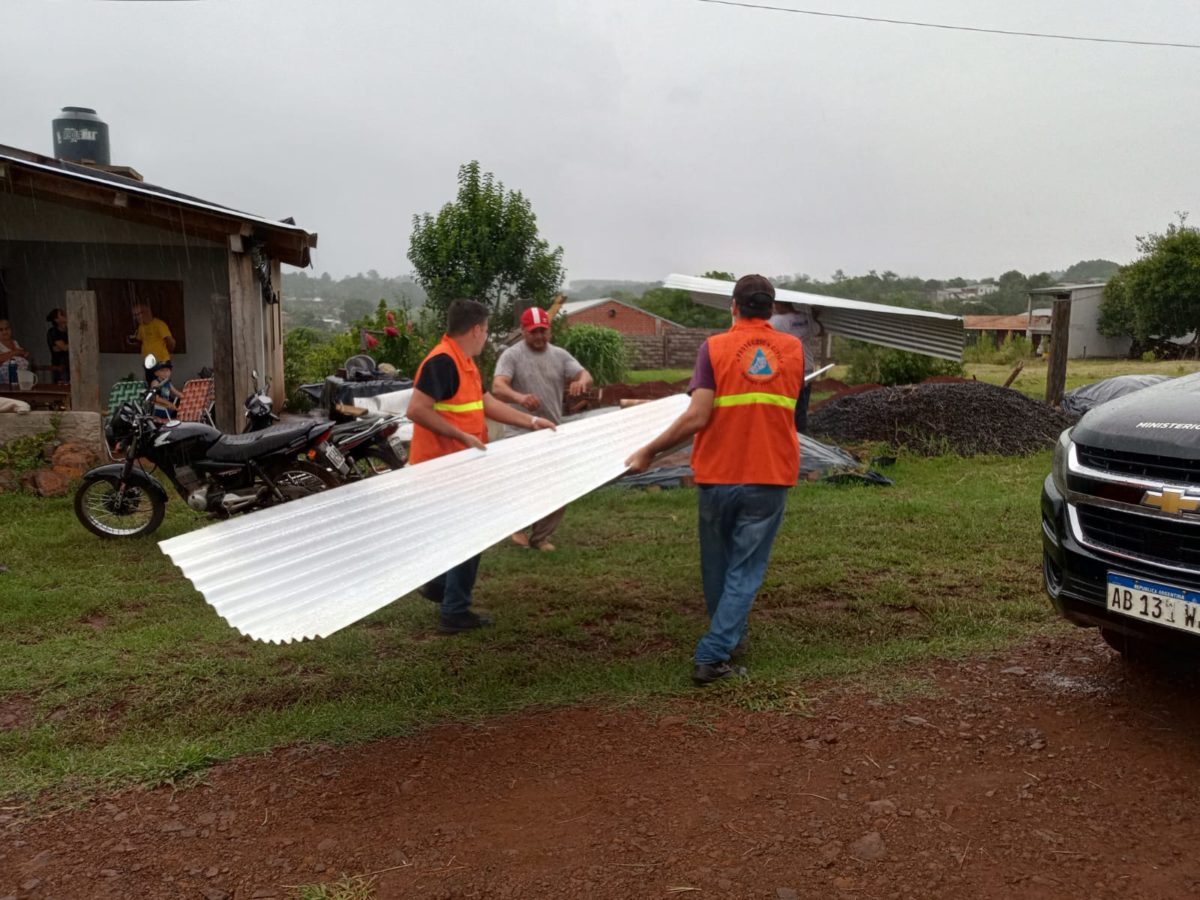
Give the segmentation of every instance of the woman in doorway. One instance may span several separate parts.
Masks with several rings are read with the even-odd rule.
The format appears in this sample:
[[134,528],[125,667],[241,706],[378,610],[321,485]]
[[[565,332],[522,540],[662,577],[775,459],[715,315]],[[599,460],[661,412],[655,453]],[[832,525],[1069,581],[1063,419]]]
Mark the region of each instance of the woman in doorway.
[[6,319],[0,319],[0,382],[5,383],[15,380],[10,378],[10,367],[15,362],[17,369],[28,369],[30,364],[29,352],[20,345],[14,338],[10,321]]
[[59,308],[54,308],[47,316],[47,321],[50,325],[46,335],[48,347],[50,351],[52,376],[54,383],[68,384],[70,380],[69,359],[69,339],[67,329],[67,319],[66,310]]

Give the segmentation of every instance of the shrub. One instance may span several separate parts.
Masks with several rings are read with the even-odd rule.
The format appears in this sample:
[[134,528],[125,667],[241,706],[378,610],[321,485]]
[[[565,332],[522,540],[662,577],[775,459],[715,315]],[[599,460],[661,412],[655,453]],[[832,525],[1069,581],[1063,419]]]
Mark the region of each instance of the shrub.
[[867,383],[877,383],[885,385],[893,385],[919,383],[929,377],[949,375],[963,375],[963,367],[960,363],[854,341],[850,341],[850,367],[847,380],[852,384]]
[[[412,377],[424,356],[437,340],[440,330],[432,315],[423,310],[415,319],[406,307],[391,310],[382,299],[375,312],[355,322],[348,331],[330,336],[308,327],[294,328],[286,334],[284,342],[284,363],[286,402],[290,410],[305,410],[312,404],[306,396],[298,391],[299,384],[321,381],[341,367],[347,358],[365,352],[379,363],[389,363],[397,368],[399,374]],[[365,344],[375,344],[364,349],[364,330],[369,336]]]
[[589,371],[597,385],[620,382],[624,380],[628,365],[627,351],[621,334],[614,329],[588,324],[575,324],[555,334],[555,343],[567,350]]
[[965,362],[976,363],[989,363],[996,352],[996,345],[993,335],[989,332],[980,332],[975,342],[966,346],[963,352],[963,358]]
[[974,343],[964,348],[963,357],[965,362],[981,364],[1013,364],[1020,360],[1032,356],[1032,345],[1028,338],[1023,335],[1010,332],[998,347],[990,332],[982,332]]

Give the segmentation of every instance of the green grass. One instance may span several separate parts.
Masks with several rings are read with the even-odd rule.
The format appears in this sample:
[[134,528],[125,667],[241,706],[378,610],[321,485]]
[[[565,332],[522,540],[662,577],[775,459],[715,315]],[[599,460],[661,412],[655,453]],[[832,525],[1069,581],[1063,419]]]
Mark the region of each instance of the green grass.
[[[1106,359],[1100,360],[1069,360],[1064,390],[1069,391],[1081,386],[1118,375],[1137,374],[1156,374],[1174,377],[1200,371],[1200,361],[1180,361],[1143,362],[1139,360]],[[1012,386],[1030,396],[1040,400],[1045,398],[1046,376],[1046,364],[1044,360],[1027,360],[1021,373]],[[1011,373],[1013,366],[1001,365],[972,364],[966,366],[968,375],[973,375],[980,380],[1002,385]]]
[[[1159,374],[1175,377],[1200,371],[1200,360],[1147,362],[1122,359],[1079,359],[1068,361],[1065,391],[1118,375],[1135,374]],[[1012,387],[1036,399],[1045,399],[1046,363],[1044,359],[1028,359]],[[965,364],[966,376],[996,384],[1003,384],[1015,367],[1009,365]],[[848,366],[837,366],[827,375],[844,381],[848,373]]]
[[[703,629],[693,491],[636,492],[610,488],[572,504],[551,555],[498,546],[485,555],[475,599],[498,623],[484,632],[445,640],[434,635],[432,605],[413,594],[324,640],[280,647],[243,639],[220,619],[150,540],[100,542],[75,522],[69,500],[0,495],[0,627],[0,721],[14,715],[16,727],[0,728],[0,796],[59,802],[121,784],[178,782],[219,760],[294,743],[342,743],[406,734],[434,723],[476,719],[536,706],[585,703],[658,704],[680,695],[697,697],[688,680],[691,651]],[[1039,581],[1038,492],[1050,455],[1025,459],[900,459],[893,489],[805,484],[796,487],[752,621],[751,683],[702,695],[701,703],[799,711],[818,680],[865,677],[919,659],[1002,645],[1052,621]],[[200,523],[175,499],[158,538],[180,533]]]
[[336,882],[307,884],[296,886],[293,890],[293,896],[298,900],[371,900],[375,895],[374,887],[376,879],[363,876],[344,876]]
[[669,369],[635,370],[628,373],[628,383],[638,384],[650,381],[665,381],[671,383],[690,378],[693,372],[690,368],[681,368],[677,369]]

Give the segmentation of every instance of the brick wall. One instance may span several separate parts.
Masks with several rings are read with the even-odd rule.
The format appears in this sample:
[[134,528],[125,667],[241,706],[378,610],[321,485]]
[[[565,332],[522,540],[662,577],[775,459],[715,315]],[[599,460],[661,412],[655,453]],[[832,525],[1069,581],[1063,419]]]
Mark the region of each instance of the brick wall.
[[668,330],[658,335],[626,335],[624,339],[630,358],[630,367],[636,369],[692,368],[699,348],[708,336],[719,333],[721,329],[709,329],[689,328],[685,329]]
[[589,308],[570,316],[571,323],[585,323],[612,328],[626,335],[656,335],[672,327],[662,320],[642,310],[635,309],[620,303],[609,301]]

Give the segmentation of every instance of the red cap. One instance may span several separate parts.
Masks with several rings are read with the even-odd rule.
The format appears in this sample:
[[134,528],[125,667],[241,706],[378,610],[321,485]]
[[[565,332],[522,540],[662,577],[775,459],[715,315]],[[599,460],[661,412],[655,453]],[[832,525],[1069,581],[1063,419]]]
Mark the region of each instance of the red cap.
[[521,326],[523,330],[530,330],[538,328],[549,328],[550,324],[550,318],[546,310],[539,307],[529,307],[522,312],[521,319]]

